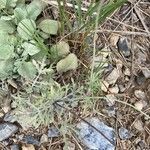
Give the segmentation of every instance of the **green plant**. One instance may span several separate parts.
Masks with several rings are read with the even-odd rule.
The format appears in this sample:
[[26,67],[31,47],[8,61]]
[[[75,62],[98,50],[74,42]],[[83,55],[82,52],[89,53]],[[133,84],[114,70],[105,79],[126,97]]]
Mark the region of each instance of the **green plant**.
[[[116,9],[124,4],[128,0],[121,0],[115,1],[117,0],[111,0],[104,3],[105,2],[99,1],[91,1],[89,4],[87,1],[87,7],[83,7],[82,2],[81,0],[71,0],[70,3],[68,3],[64,0],[61,1],[57,0],[57,4],[55,2],[55,5],[59,5],[58,6],[60,14],[60,18],[62,33],[64,33],[64,29],[68,29],[68,33],[73,32],[74,34],[74,32],[78,34],[78,32],[84,32],[88,33],[94,29],[96,24],[96,18],[98,18],[97,21],[98,24],[100,24],[104,22],[106,18],[112,14]],[[69,23],[70,18],[66,7],[70,7],[73,10],[75,17],[73,21],[75,26],[74,27],[70,21]],[[99,5],[101,5],[101,9],[99,13],[98,14]],[[47,3],[52,3],[47,1]]]
[[[0,66],[0,80],[4,80],[9,78],[13,79],[14,78],[21,79],[25,82],[20,89],[14,94],[12,94],[13,101],[12,106],[14,109],[13,114],[17,121],[24,127],[32,126],[37,127],[40,125],[47,125],[54,122],[55,114],[57,117],[66,114],[65,109],[56,108],[55,102],[62,102],[66,101],[71,104],[78,103],[78,101],[74,102],[73,99],[89,91],[90,94],[98,94],[100,86],[99,78],[102,72],[101,64],[97,67],[92,67],[91,77],[86,80],[88,80],[85,89],[80,84],[75,88],[76,84],[71,83],[68,85],[62,85],[62,86],[55,81],[56,76],[55,72],[62,74],[64,72],[71,70],[75,70],[78,66],[78,60],[77,55],[71,52],[69,44],[62,40],[57,43],[50,43],[49,47],[46,42],[52,35],[56,35],[60,30],[62,35],[74,33],[77,36],[74,36],[75,40],[79,37],[81,32],[86,35],[92,31],[96,24],[96,28],[100,22],[101,23],[117,8],[122,5],[125,0],[115,1],[111,1],[101,6],[99,2],[91,2],[88,9],[84,11],[81,4],[82,1],[76,0],[71,1],[76,25],[69,21],[70,19],[65,6],[65,0],[57,2],[60,14],[60,21],[44,18],[42,15],[42,10],[48,6],[45,0],[34,0],[27,5],[24,0],[0,0]],[[91,103],[91,97],[87,100],[87,107],[93,106]],[[69,94],[67,93],[73,94],[72,100],[68,98]],[[39,15],[43,17],[38,20]],[[94,52],[93,57],[94,59],[96,51]],[[97,18],[95,14],[98,14]]]
[[[38,61],[42,60],[46,56],[47,58],[52,60],[50,64],[59,60],[58,58],[53,59],[54,53],[52,55],[51,48],[47,47],[43,42],[52,35],[56,35],[58,31],[59,27],[59,22],[54,20],[48,19],[42,19],[38,25],[37,22],[37,17],[41,14],[43,9],[48,5],[40,0],[35,0],[28,4],[23,1],[15,0],[7,1],[9,0],[1,0],[0,3],[2,4],[0,8],[0,40],[1,38],[0,45],[0,79],[3,80],[7,78],[13,78],[13,75],[20,75],[25,78],[30,80],[35,78],[37,73],[38,73],[36,68],[34,64],[33,65],[33,60]],[[59,49],[59,50],[63,51],[63,48]],[[69,45],[68,47],[68,53],[69,51]],[[53,48],[54,50],[54,45]]]

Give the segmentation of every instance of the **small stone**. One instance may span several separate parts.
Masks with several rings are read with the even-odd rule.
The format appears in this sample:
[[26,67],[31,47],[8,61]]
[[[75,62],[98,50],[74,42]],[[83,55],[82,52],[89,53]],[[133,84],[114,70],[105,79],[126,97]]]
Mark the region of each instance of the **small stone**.
[[22,146],[22,150],[35,150],[35,147],[34,146],[30,144],[27,144]]
[[115,94],[108,94],[107,96],[106,94],[107,102],[108,106],[114,106],[115,102],[117,99],[114,95]]
[[1,119],[4,115],[4,113],[2,112],[0,112],[0,117]]
[[117,34],[112,34],[110,38],[110,44],[115,47],[117,48],[117,43],[119,39],[119,35]]
[[141,71],[138,75],[137,77],[136,75],[135,81],[136,81],[138,85],[142,85],[146,80],[146,79],[142,72]]
[[[108,64],[105,68],[104,66],[104,74],[109,74],[113,69],[114,68],[112,64]],[[107,58],[106,57],[106,59],[107,59]]]
[[110,88],[109,87],[109,92],[115,94],[116,94],[120,91],[119,90],[117,83],[114,87]]
[[101,89],[103,92],[107,92],[109,85],[105,80],[104,80],[101,85]]
[[125,81],[129,81],[130,80],[129,76],[125,76]]
[[[109,127],[102,122],[98,119],[94,117],[92,118],[87,118],[86,121],[87,121],[92,125],[90,125],[85,122],[81,121],[81,122],[77,124],[77,129],[80,131],[77,133],[79,138],[81,141],[87,148],[95,150],[114,150],[115,148],[115,140],[116,142],[115,132],[113,128]],[[92,127],[93,126],[106,136],[108,139],[107,139],[103,136],[97,131]],[[110,141],[108,141],[109,138]],[[112,143],[113,143],[113,145],[111,144]],[[110,142],[111,141],[111,143]]]
[[144,130],[143,126],[143,122],[140,120],[136,120],[134,123],[134,128],[138,130],[139,131],[143,131]]
[[127,68],[124,70],[124,73],[126,76],[130,76],[131,74],[130,70],[131,69]]
[[41,136],[40,143],[44,143],[48,142],[48,136],[45,134],[44,134]]
[[55,127],[51,127],[50,129],[49,127],[48,133],[48,137],[51,138],[60,136],[60,134],[59,130]]
[[135,60],[137,64],[141,64],[145,63],[147,58],[146,54],[142,53],[144,52],[138,51],[137,51],[136,55],[135,53],[136,60]]
[[13,150],[19,150],[19,146],[16,144],[14,144],[10,146],[10,149]]
[[18,127],[12,124],[8,123],[3,123],[1,124],[0,125],[0,141],[2,141],[8,138],[13,134],[17,132],[18,128]]
[[134,105],[136,109],[141,111],[143,109],[144,105],[143,101],[139,101],[134,104]]
[[122,140],[130,139],[130,138],[134,135],[125,128],[121,127],[120,129],[119,127],[119,135]]
[[105,81],[109,84],[115,84],[117,80],[120,76],[120,73],[118,69],[114,68],[110,74],[106,77]]
[[126,88],[121,84],[118,85],[119,89],[119,90],[121,93],[125,91]]
[[150,78],[150,70],[149,69],[145,67],[146,68],[142,68],[143,76],[144,74],[145,78],[148,78],[146,79]]
[[24,136],[22,140],[24,142],[28,144],[36,145],[39,146],[40,142],[35,138],[33,136],[27,135],[28,136]]
[[131,53],[128,45],[127,38],[123,37],[120,37],[117,43],[118,49],[121,53],[122,51],[122,53],[125,57],[129,57]]
[[144,92],[140,90],[135,90],[134,93],[134,95],[138,98],[142,100],[145,100],[146,98],[146,96]]
[[63,150],[75,150],[75,144],[69,141],[68,140],[65,144],[65,147],[64,145]]
[[5,106],[3,107],[2,108],[5,113],[7,113],[11,110],[10,106]]
[[15,116],[10,113],[6,113],[4,117],[4,121],[14,123],[16,120]]

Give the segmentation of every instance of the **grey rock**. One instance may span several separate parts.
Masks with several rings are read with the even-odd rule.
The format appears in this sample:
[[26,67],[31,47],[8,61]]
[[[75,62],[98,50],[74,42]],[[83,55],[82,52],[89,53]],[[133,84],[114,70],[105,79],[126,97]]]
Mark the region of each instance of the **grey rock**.
[[14,144],[10,146],[10,149],[13,150],[19,150],[19,146],[16,144]]
[[24,136],[22,140],[24,142],[28,144],[36,145],[39,146],[40,144],[40,143],[35,137],[28,135],[26,136]]
[[146,68],[142,68],[143,76],[144,74],[145,78],[148,78],[146,79],[150,78],[150,69],[149,69],[145,67]]
[[[85,146],[91,150],[114,150],[115,148],[115,143],[116,139],[114,129],[110,127],[109,127],[99,120],[100,119],[94,118],[87,118],[86,120],[92,125],[92,126],[91,126],[85,122],[81,121],[81,122],[77,124],[77,129],[80,131],[77,133],[79,138]],[[96,130],[92,127],[93,126],[97,129],[107,137],[110,141],[109,141]],[[113,144],[113,145],[109,142],[111,141]]]
[[49,127],[48,133],[48,137],[51,138],[60,136],[60,134],[59,130],[55,127],[51,127],[50,129]]
[[14,123],[16,121],[16,117],[10,113],[7,113],[4,117],[4,121]]
[[43,134],[40,139],[40,143],[44,143],[48,142],[48,136],[45,134]]
[[117,43],[118,50],[126,57],[129,57],[131,53],[128,45],[127,38],[123,37],[120,37]]
[[134,135],[132,133],[125,128],[121,127],[120,129],[119,127],[119,137],[123,140],[129,139]]
[[135,80],[138,85],[142,85],[146,80],[146,79],[142,72],[141,72],[137,75],[139,76],[136,76]]
[[0,141],[2,141],[8,138],[13,134],[17,132],[18,128],[17,126],[9,123],[4,123],[0,124]]

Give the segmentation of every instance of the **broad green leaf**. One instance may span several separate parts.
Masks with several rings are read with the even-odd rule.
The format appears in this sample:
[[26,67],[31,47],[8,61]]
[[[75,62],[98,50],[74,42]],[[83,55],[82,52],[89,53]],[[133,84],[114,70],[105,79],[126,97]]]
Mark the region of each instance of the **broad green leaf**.
[[38,24],[39,29],[40,29],[44,32],[52,35],[56,35],[59,27],[59,22],[54,20],[48,19],[44,19],[46,20],[41,21],[39,25]]
[[21,6],[23,7],[18,7],[14,9],[14,13],[16,24],[17,24],[24,19],[28,18],[27,17],[27,11],[25,5]]
[[17,0],[6,0],[7,2],[7,6],[10,7],[15,7],[17,2]]
[[13,67],[13,60],[9,59],[8,60],[2,61],[0,61],[0,79],[3,80],[7,78],[8,76],[12,75]]
[[32,62],[22,62],[22,63],[19,67],[18,69],[18,73],[23,77],[27,79],[32,79],[36,76],[37,72],[36,68],[33,64]]
[[0,31],[8,32],[9,33],[13,33],[15,30],[15,26],[10,22],[12,21],[0,20]]
[[59,73],[65,72],[71,70],[75,70],[78,66],[78,60],[76,55],[72,53],[70,54],[65,58],[63,59],[58,62],[56,68]]
[[29,19],[23,19],[18,25],[17,30],[21,38],[25,39],[26,40],[32,39],[32,37],[34,34],[36,30],[36,25],[34,21]]
[[0,9],[2,9],[6,7],[7,0],[0,0]]
[[24,49],[24,51],[22,55],[24,56],[28,54],[31,56],[32,56],[38,53],[39,51],[40,53],[40,49],[35,45],[33,44],[35,43],[24,42],[22,45],[22,46]]
[[50,36],[50,35],[42,31],[39,31],[39,35],[44,39],[48,39]]
[[27,10],[28,18],[34,20],[38,19],[37,18],[41,13],[44,8],[45,8],[46,4],[46,3],[41,0],[34,0],[28,5],[27,6]]
[[25,0],[17,0],[17,4],[16,2],[17,7],[21,6],[25,4]]
[[0,0],[0,9],[12,7],[15,7],[16,5],[17,0]]
[[7,15],[9,16],[1,16],[0,20],[10,21],[14,19],[14,16]]
[[17,37],[16,36],[12,34],[13,35],[9,35],[8,33],[1,31],[0,32],[0,40],[1,38],[0,43],[0,47],[4,45],[11,45],[16,46],[18,44],[17,41]]
[[62,41],[58,43],[57,44],[52,46],[51,49],[50,53],[51,51],[51,56],[55,59],[57,59],[66,55],[71,51],[69,51],[70,47],[69,49],[69,44],[63,41]]
[[5,60],[13,57],[14,53],[14,46],[13,46],[6,44],[1,44],[0,47],[0,60]]
[[18,44],[17,37],[14,35],[9,35],[9,44],[15,46]]
[[9,36],[7,32],[0,30],[0,45],[5,45],[10,43],[8,42],[9,40]]

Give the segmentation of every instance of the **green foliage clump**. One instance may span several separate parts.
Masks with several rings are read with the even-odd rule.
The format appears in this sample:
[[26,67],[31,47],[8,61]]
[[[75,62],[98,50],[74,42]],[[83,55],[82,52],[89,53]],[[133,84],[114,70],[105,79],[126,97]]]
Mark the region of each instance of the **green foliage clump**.
[[[51,51],[57,51],[54,45],[52,49],[47,46],[43,44],[44,40],[50,37],[50,35],[56,35],[59,29],[59,22],[55,20],[48,19],[44,19],[38,23],[37,17],[41,14],[43,9],[48,5],[40,0],[32,0],[30,4],[25,4],[25,1],[21,0],[0,0],[0,55],[0,79],[3,80],[9,78],[13,78],[13,75],[21,76],[29,80],[33,80],[38,73],[37,67],[33,64],[33,60],[39,61],[46,57],[52,60],[51,63],[58,61],[57,57],[54,57],[54,53]],[[58,45],[59,49],[57,54],[62,55],[66,50],[64,46],[65,44],[67,47],[67,53],[69,53],[69,46],[67,43],[63,42],[64,45]]]

